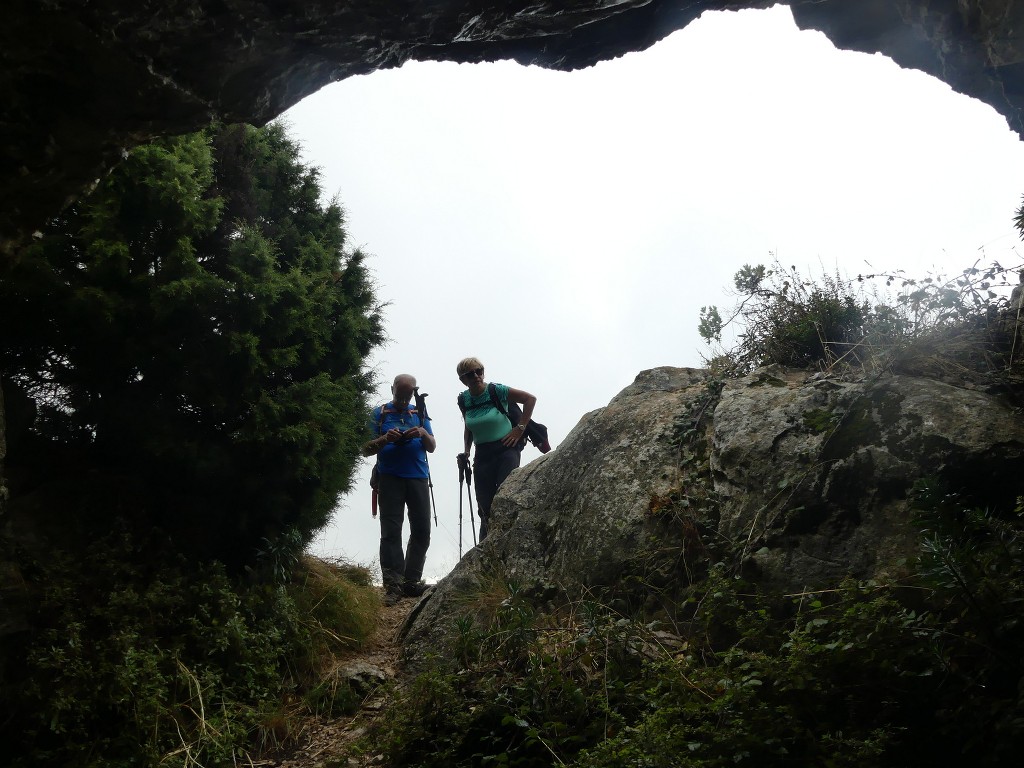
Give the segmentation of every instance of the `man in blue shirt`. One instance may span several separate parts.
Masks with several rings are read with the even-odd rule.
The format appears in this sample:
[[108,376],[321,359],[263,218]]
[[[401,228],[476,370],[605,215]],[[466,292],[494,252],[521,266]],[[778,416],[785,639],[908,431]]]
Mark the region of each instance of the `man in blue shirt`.
[[[426,453],[435,451],[436,446],[429,420],[423,418],[410,403],[416,390],[416,379],[407,373],[395,377],[392,387],[393,401],[374,409],[371,431],[377,436],[363,447],[363,454],[377,456],[378,492],[381,530],[380,561],[385,591],[385,602],[391,606],[404,596],[413,597],[421,595],[427,588],[421,579],[430,537],[430,504]],[[401,535],[407,506],[411,532],[407,550],[403,556]]]

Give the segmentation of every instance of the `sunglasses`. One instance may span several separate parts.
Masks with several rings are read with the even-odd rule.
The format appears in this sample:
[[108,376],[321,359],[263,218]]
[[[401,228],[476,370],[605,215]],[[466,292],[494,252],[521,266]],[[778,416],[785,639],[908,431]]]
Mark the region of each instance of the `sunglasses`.
[[460,380],[469,378],[474,376],[478,376],[482,377],[484,373],[484,369],[483,367],[470,370],[465,372],[459,376]]

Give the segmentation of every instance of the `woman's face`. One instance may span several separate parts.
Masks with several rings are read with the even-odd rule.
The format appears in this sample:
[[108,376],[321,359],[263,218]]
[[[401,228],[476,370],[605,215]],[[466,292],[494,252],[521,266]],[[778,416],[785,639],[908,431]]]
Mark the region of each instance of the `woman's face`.
[[480,393],[485,389],[486,385],[484,378],[484,367],[478,367],[465,372],[459,377],[461,382],[468,387],[471,393],[475,395]]

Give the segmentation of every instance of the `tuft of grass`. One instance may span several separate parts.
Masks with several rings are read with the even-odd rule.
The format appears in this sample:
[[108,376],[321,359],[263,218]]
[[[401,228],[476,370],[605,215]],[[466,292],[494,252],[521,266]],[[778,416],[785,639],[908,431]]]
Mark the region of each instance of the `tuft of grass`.
[[379,591],[373,588],[370,572],[367,568],[336,560],[325,560],[306,555],[301,560],[287,589],[302,617],[301,621],[308,629],[310,667],[316,667],[317,658],[324,657],[329,663],[334,657],[360,648],[374,631],[382,604]]
[[303,692],[302,701],[306,714],[318,717],[334,717],[355,712],[362,702],[362,697],[346,680],[339,676],[340,660],[361,649],[375,630],[382,606],[379,590],[373,587],[369,569],[339,560],[325,560],[306,555],[301,560],[288,590],[298,609],[303,632],[291,661],[300,676],[299,687]]

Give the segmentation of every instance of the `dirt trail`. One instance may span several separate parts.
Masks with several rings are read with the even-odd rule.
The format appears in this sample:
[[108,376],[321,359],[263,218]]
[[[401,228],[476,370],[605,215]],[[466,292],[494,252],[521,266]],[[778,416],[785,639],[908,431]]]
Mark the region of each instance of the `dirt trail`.
[[[300,746],[285,758],[256,763],[252,765],[279,768],[359,768],[381,765],[375,756],[353,757],[346,761],[341,757],[346,747],[363,734],[367,727],[380,712],[385,701],[385,693],[370,693],[357,714],[329,720],[311,721],[300,741]],[[361,651],[338,661],[341,666],[362,662],[382,670],[391,679],[398,673],[401,647],[398,641],[398,632],[417,603],[417,599],[404,599],[395,606],[383,607],[376,632]]]

